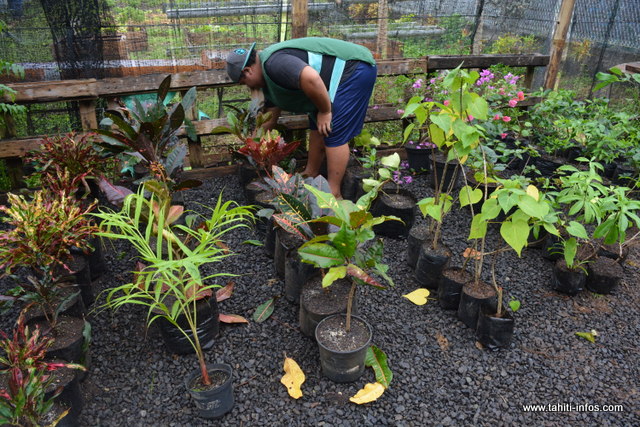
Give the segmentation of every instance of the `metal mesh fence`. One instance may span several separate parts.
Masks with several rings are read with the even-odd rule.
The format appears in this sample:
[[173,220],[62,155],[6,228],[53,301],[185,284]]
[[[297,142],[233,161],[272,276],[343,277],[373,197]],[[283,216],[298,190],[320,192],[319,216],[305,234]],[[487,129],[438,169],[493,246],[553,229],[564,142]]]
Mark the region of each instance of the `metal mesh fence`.
[[[0,35],[1,59],[21,64],[26,68],[26,81],[54,80],[64,78],[102,77],[221,68],[227,51],[232,47],[257,42],[259,48],[291,37],[291,0],[235,0],[213,1],[179,0],[0,0],[0,19],[8,25]],[[308,35],[335,37],[364,44],[380,57],[392,58],[442,54],[496,53],[538,53],[548,54],[561,0],[521,0],[517,2],[485,0],[312,0],[308,4],[309,14]],[[640,0],[576,0],[559,86],[577,89],[582,96],[588,94],[596,73],[621,63],[640,60]],[[217,116],[221,110],[218,101],[205,99],[200,109],[209,116]],[[65,120],[65,126],[74,126],[77,120]],[[541,85],[541,75],[534,80],[534,85]],[[40,133],[36,125],[28,130]]]

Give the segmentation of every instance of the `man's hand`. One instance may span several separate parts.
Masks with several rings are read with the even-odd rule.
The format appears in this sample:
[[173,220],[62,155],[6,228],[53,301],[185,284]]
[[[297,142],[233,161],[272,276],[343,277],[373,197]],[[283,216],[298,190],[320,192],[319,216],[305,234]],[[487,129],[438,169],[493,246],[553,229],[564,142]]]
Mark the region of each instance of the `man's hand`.
[[317,124],[318,132],[323,136],[327,137],[331,131],[332,112],[322,113],[319,112],[317,115]]

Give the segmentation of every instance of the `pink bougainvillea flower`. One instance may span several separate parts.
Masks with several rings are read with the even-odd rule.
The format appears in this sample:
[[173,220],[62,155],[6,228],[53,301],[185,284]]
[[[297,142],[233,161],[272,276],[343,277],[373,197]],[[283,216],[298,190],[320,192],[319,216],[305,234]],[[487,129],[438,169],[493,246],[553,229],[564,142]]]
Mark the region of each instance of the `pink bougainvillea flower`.
[[446,100],[442,103],[446,106],[448,106],[450,103],[450,101],[448,100]]
[[404,114],[405,110],[401,109],[398,109],[397,112],[398,115],[400,115]]
[[502,119],[504,122],[509,122],[511,121],[511,117],[509,116],[503,116]]
[[515,107],[517,104],[518,100],[514,98],[514,99],[509,100],[508,104],[509,104],[510,107]]
[[500,120],[501,118],[502,117],[498,114],[495,114],[493,118],[495,120]]
[[517,94],[517,98],[520,102],[521,101],[525,99],[524,93],[521,91],[520,90]]
[[474,119],[474,117],[473,116],[469,114],[468,117],[468,121],[473,121]]
[[501,139],[504,139],[507,135],[507,133],[501,133],[500,135]]

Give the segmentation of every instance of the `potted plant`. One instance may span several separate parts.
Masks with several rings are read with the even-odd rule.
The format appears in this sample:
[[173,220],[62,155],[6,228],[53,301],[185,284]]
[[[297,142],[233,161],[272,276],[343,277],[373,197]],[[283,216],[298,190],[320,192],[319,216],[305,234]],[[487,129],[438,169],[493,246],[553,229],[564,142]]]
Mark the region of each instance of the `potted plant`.
[[363,180],[373,176],[375,167],[378,163],[378,156],[376,147],[380,146],[381,143],[379,139],[371,135],[371,133],[365,129],[353,139],[353,151],[349,162],[354,164],[346,168],[341,187],[341,191],[343,198],[348,199],[354,202],[365,193],[363,186]]
[[[371,244],[366,244],[375,238],[372,228],[377,224],[397,218],[389,217],[374,217],[369,211],[370,204],[376,195],[374,190],[364,195],[355,204],[349,200],[338,200],[330,193],[323,192],[307,185],[308,190],[316,196],[319,207],[330,209],[334,214],[313,220],[333,225],[337,231],[316,238],[307,242],[299,248],[298,252],[303,260],[323,269],[327,269],[322,278],[322,292],[329,292],[338,280],[349,278],[345,315],[342,307],[338,307],[337,314],[326,313],[323,319],[317,322],[314,335],[319,345],[323,373],[329,378],[337,382],[350,382],[360,377],[364,370],[365,355],[372,335],[371,328],[364,319],[352,315],[352,307],[357,284],[368,284],[377,288],[384,288],[376,277],[377,275],[393,286],[393,281],[387,274],[388,266],[381,262],[383,247],[382,241],[378,240]],[[345,347],[344,343],[355,339],[356,344]],[[305,304],[301,296],[301,313]]]
[[[193,179],[180,181],[179,177],[187,151],[186,145],[178,140],[178,132],[184,124],[188,137],[192,140],[198,139],[194,127],[190,120],[185,117],[185,112],[192,108],[196,97],[195,87],[188,90],[180,102],[168,107],[163,104],[171,85],[171,74],[162,81],[157,93],[156,100],[145,107],[138,99],[134,99],[135,108],[130,109],[121,104],[119,108],[105,111],[105,116],[100,125],[108,128],[95,131],[101,135],[104,142],[99,144],[104,150],[119,155],[128,156],[126,162],[129,166],[138,165],[142,166],[141,177],[133,183],[139,184],[147,180],[154,179],[167,183],[172,193],[199,186],[201,182]],[[100,182],[100,187],[113,202],[108,191],[114,185],[103,178]],[[118,202],[122,198],[115,197]],[[111,196],[118,196],[112,192]]]
[[[61,338],[60,334],[64,331],[71,334],[72,345],[69,349],[57,346],[67,339],[58,339],[50,350],[51,355],[61,351],[60,357],[80,361],[84,331],[87,325],[83,319],[66,316],[61,319],[60,314],[67,311],[71,314],[82,315],[84,308],[77,285],[63,281],[72,272],[68,264],[71,259],[71,249],[74,247],[88,251],[90,238],[97,232],[96,226],[91,224],[88,214],[93,208],[93,204],[85,209],[80,207],[77,201],[70,197],[60,198],[47,196],[44,191],[36,191],[31,200],[21,195],[9,194],[11,207],[0,206],[0,211],[5,214],[3,220],[13,228],[0,234],[0,268],[4,269],[5,273],[11,275],[20,267],[29,268],[29,275],[25,278],[14,277],[19,280],[18,285],[7,293],[4,303],[8,306],[17,301],[29,302],[39,309],[30,316],[42,325],[45,332]],[[65,329],[60,326],[61,321],[65,324]]]
[[200,268],[231,255],[222,243],[222,236],[236,228],[246,226],[246,222],[253,218],[249,207],[237,206],[232,202],[222,202],[222,194],[208,217],[200,223],[192,216],[187,216],[186,225],[176,224],[166,227],[165,222],[170,219],[171,211],[157,204],[153,192],[148,200],[143,194],[148,182],[138,192],[127,197],[120,212],[107,211],[94,214],[101,220],[102,236],[130,242],[136,250],[142,266],[134,273],[134,281],[105,290],[106,300],[104,306],[115,310],[126,304],[138,304],[147,308],[147,325],[159,321],[168,322],[178,330],[196,354],[200,369],[185,380],[186,387],[195,400],[203,418],[216,418],[231,410],[233,403],[231,384],[231,366],[222,364],[207,365],[200,328],[201,322],[208,319],[199,318],[201,300],[206,299],[211,304],[215,303],[214,299],[208,299],[214,288],[221,287],[211,281],[232,275],[222,272],[202,274]]
[[395,216],[402,221],[391,221],[380,224],[374,227],[375,234],[397,238],[406,237],[415,220],[417,198],[407,188],[401,188],[401,185],[411,183],[413,178],[409,175],[403,176],[401,171],[403,164],[398,153],[379,158],[379,166],[372,177],[363,179],[363,191],[369,191],[375,187],[378,191],[378,195],[372,204],[372,215],[377,216]]
[[[42,334],[38,326],[31,330],[26,324],[23,311],[19,316],[12,337],[0,330],[0,347],[3,351],[0,355],[0,373],[5,374],[6,383],[0,385],[0,423],[24,426],[54,425],[63,419],[76,418],[82,409],[82,397],[74,374],[70,376],[62,376],[58,374],[64,370],[86,370],[81,365],[57,361],[46,360],[47,351],[53,342],[53,338]],[[61,378],[68,378],[63,382],[57,380],[56,375]]]
[[447,265],[451,256],[450,250],[440,244],[441,229],[444,218],[451,208],[454,200],[452,194],[457,178],[459,168],[458,159],[462,161],[478,146],[480,139],[484,134],[483,128],[475,121],[487,119],[488,106],[486,100],[476,93],[470,91],[480,76],[477,72],[467,72],[459,66],[444,77],[442,84],[447,90],[448,98],[441,103],[431,100],[427,101],[421,96],[413,97],[408,103],[403,116],[415,115],[416,121],[407,126],[404,132],[405,141],[417,125],[441,152],[444,161],[438,164],[432,155],[435,195],[421,200],[417,203],[424,216],[431,219],[427,233],[423,237],[416,263],[416,279],[419,284],[431,289],[436,289],[442,272]]

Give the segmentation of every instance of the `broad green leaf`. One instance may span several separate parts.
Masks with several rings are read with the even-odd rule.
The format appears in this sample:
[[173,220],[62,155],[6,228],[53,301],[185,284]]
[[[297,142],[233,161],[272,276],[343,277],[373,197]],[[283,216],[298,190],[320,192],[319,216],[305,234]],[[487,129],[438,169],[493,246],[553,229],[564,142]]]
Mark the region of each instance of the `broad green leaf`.
[[536,187],[532,185],[528,185],[526,192],[529,196],[533,197],[536,201],[539,201],[539,191]]
[[568,267],[573,267],[576,253],[577,253],[577,240],[573,237],[572,237],[564,241],[564,246],[563,251],[565,261]]
[[302,259],[315,265],[321,268],[327,268],[343,264],[344,262],[344,258],[338,249],[326,244],[320,243],[314,243],[310,244],[305,244],[298,249],[299,254]]
[[271,298],[262,304],[257,307],[253,315],[253,320],[258,323],[260,323],[264,321],[270,317],[274,310],[275,299]]
[[479,202],[482,198],[483,194],[482,190],[478,188],[474,189],[468,185],[461,188],[459,194],[459,199],[461,208],[462,207]]
[[469,239],[475,239],[482,238],[486,236],[488,222],[484,218],[482,214],[477,214],[473,217],[470,229]]
[[377,382],[381,384],[386,388],[388,388],[393,378],[393,374],[388,365],[386,354],[380,349],[374,345],[371,345],[367,350],[365,360],[365,366],[373,368]]
[[588,239],[588,235],[586,230],[584,226],[582,224],[575,221],[570,221],[568,226],[566,227],[566,231],[572,236],[579,238],[586,239]]
[[322,283],[322,287],[325,288],[329,286],[334,282],[339,279],[346,277],[347,270],[347,266],[339,266],[337,267],[333,267],[329,269],[323,278]]
[[518,220],[519,221],[506,221],[502,223],[500,230],[500,234],[508,245],[514,249],[520,257],[522,249],[526,246],[530,229],[526,222]]
[[510,308],[513,312],[517,312],[520,308],[521,307],[521,303],[519,300],[515,299],[514,300],[513,296],[509,302],[509,306]]
[[381,164],[390,168],[395,169],[399,168],[401,160],[399,155],[397,152],[387,156],[383,157],[379,160]]
[[405,129],[403,135],[403,141],[407,141],[408,138],[413,130],[415,126],[415,123],[410,123]]
[[519,199],[518,203],[518,207],[525,213],[530,216],[534,218],[542,219],[549,211],[548,205],[542,202],[538,202],[532,197],[528,195],[524,195]]
[[407,294],[401,295],[416,305],[425,305],[427,302],[427,298],[430,294],[429,290],[425,288],[419,288]]
[[498,204],[498,200],[495,198],[488,198],[483,204],[481,210],[482,217],[486,220],[491,220],[495,218],[499,215],[502,207]]
[[354,255],[357,245],[356,236],[356,232],[343,226],[335,235],[332,240],[333,246],[339,251],[343,258],[349,258]]

